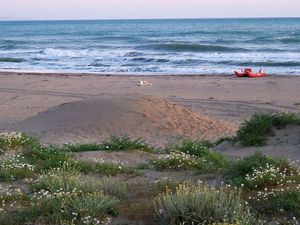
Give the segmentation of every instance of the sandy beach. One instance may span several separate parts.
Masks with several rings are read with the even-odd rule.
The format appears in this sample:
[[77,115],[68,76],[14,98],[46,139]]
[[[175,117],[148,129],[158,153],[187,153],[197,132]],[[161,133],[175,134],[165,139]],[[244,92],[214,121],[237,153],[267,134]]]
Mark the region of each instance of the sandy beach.
[[[265,78],[257,79],[238,78],[233,76],[183,76],[159,76],[72,74],[22,73],[0,72],[0,131],[14,130],[23,131],[39,137],[46,143],[60,143],[80,141],[98,141],[113,135],[127,135],[145,139],[159,145],[178,137],[215,140],[221,137],[234,135],[240,124],[255,113],[264,112],[278,112],[282,111],[295,112],[300,112],[300,76],[269,76]],[[152,86],[138,86],[138,80],[146,80],[152,83]]]

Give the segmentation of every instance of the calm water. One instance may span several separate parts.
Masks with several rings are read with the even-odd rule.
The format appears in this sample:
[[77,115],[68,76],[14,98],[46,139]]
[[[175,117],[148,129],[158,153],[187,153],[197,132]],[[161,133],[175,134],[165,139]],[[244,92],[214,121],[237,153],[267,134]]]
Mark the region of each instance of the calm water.
[[81,72],[147,74],[217,74],[231,73],[235,69],[245,67],[264,68],[267,72],[277,74],[291,74],[300,75],[300,18],[296,19],[206,19],[184,20],[135,20],[95,21],[48,21],[0,22],[0,70],[13,70]]

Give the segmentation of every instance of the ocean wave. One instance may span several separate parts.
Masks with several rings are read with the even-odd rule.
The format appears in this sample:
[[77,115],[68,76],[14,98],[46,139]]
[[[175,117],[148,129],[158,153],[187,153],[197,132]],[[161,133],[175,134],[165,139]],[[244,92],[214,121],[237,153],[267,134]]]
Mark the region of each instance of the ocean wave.
[[138,57],[134,57],[136,58],[132,58],[131,61],[142,62],[161,62],[159,63],[169,62],[169,61],[168,59],[160,58],[154,58]]
[[171,51],[180,52],[233,52],[244,51],[248,51],[248,49],[246,49],[235,47],[228,47],[220,45],[204,45],[200,44],[184,43],[166,43],[162,44],[157,44],[142,46],[145,48],[159,50]]
[[130,52],[128,52],[123,56],[128,57],[135,57],[143,55],[143,53],[134,51]]
[[235,62],[231,61],[226,63],[231,65],[246,66],[252,66],[269,67],[296,67],[300,66],[300,62],[296,61],[278,62],[274,61],[260,62]]
[[5,57],[0,57],[0,62],[15,63],[19,63],[25,61],[24,59],[19,58]]
[[89,64],[90,67],[109,67],[111,66],[102,63],[96,62]]
[[286,37],[277,39],[279,41],[286,44],[295,44],[300,43],[300,36],[299,38],[295,37]]

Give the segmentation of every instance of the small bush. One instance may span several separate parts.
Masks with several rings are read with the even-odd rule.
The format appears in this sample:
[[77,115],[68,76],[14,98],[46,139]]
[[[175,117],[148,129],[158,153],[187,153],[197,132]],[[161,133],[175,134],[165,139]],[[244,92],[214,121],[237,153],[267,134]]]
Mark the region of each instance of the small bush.
[[276,217],[280,220],[284,219],[286,221],[293,221],[292,225],[293,224],[299,224],[300,220],[300,185],[294,186],[281,186],[264,188],[264,190],[254,193],[249,196],[247,201],[248,201],[252,211],[258,215],[262,215],[270,220]]
[[172,144],[168,146],[167,145],[166,151],[169,152],[173,150],[179,151],[205,160],[208,161],[218,168],[227,165],[227,161],[225,157],[221,154],[217,152],[212,149],[213,145],[209,142],[205,141],[199,141],[185,140],[177,144]]
[[52,169],[42,174],[38,179],[38,183],[34,185],[34,192],[31,197],[31,201],[36,214],[43,218],[49,224],[101,224],[110,221],[110,216],[114,216],[118,214],[117,207],[119,200],[114,196],[125,197],[127,190],[127,185],[111,178],[105,178],[98,180],[96,180],[91,177],[81,175],[75,167],[65,164],[60,168]]
[[56,192],[51,192],[42,190],[32,196],[32,205],[35,210],[35,214],[45,219],[46,224],[88,224],[92,225],[108,223],[110,220],[110,216],[116,216],[118,212],[117,210],[117,206],[119,202],[116,198],[109,196],[104,195],[102,192],[83,193],[79,191],[75,190],[70,192],[66,192],[61,190],[57,190]]
[[26,177],[30,177],[34,176],[35,168],[35,166],[26,162],[23,157],[17,156],[6,156],[9,158],[1,160],[0,161],[0,181],[13,181],[18,179],[22,179]]
[[178,151],[173,151],[169,153],[171,154],[162,155],[158,157],[158,159],[153,161],[153,163],[156,168],[157,169],[161,170],[166,169],[189,169],[198,168],[200,165],[200,163],[207,163],[205,162],[200,162],[200,159],[192,155],[188,154]]
[[245,225],[249,224],[253,224],[253,218],[241,199],[238,191],[225,187],[218,188],[206,186],[200,182],[194,184],[191,182],[186,182],[179,185],[175,192],[167,191],[163,194],[158,196],[154,201],[155,211],[155,216],[159,224],[164,225],[195,224],[219,224],[223,223],[232,224],[241,224]]
[[211,148],[212,144],[208,142],[187,140],[181,141],[183,142],[168,145],[165,150],[168,154],[160,156],[157,160],[153,161],[153,163],[157,169],[196,169],[201,172],[212,172],[224,167],[227,165],[227,159],[221,154],[215,151]]
[[106,140],[101,144],[102,146],[102,150],[118,151],[127,150],[141,150],[147,152],[155,152],[155,148],[147,144],[143,141],[139,139],[131,139],[127,136],[123,136],[125,137],[111,137],[111,138]]
[[113,163],[106,162],[96,163],[81,161],[77,161],[79,162],[73,162],[73,164],[77,167],[80,172],[87,174],[91,173],[104,175],[109,176],[114,176],[118,174],[133,174],[135,173],[135,169],[133,167],[121,165]]
[[86,143],[80,144],[82,143],[78,143],[74,144],[67,144],[63,145],[62,149],[66,150],[64,151],[75,152],[79,152],[94,151],[103,150],[103,146],[101,144],[95,143]]
[[254,186],[247,182],[246,178],[247,174],[248,176],[254,173],[255,170],[261,170],[266,168],[272,166],[276,168],[282,168],[279,170],[283,170],[286,169],[291,173],[295,172],[295,170],[286,160],[275,158],[268,156],[265,155],[260,152],[256,152],[254,155],[235,161],[233,161],[225,172],[225,177],[227,181],[228,182],[232,184],[237,186],[241,186],[243,184],[249,184],[248,188],[249,187]]
[[266,114],[254,114],[250,120],[243,123],[237,134],[237,139],[242,146],[261,146],[265,145],[267,141],[267,137],[272,134],[272,129],[275,127],[279,127],[290,124],[300,124],[300,118],[298,115],[291,113],[276,113],[278,114],[271,113]]
[[71,155],[70,153],[65,151],[57,146],[52,145],[48,146],[44,146],[38,145],[33,148],[26,148],[23,152],[23,156],[29,161],[33,164],[35,164],[38,170],[46,170],[48,169],[61,167],[64,163],[72,161],[71,160]]
[[124,197],[127,192],[127,184],[120,182],[113,178],[109,177],[104,178],[95,180],[96,179],[89,176],[84,176],[79,172],[77,168],[71,165],[65,164],[60,168],[56,168],[49,171],[43,173],[39,178],[39,182],[34,187],[35,189],[40,190],[45,190],[49,191],[62,190],[66,192],[70,192],[74,190],[79,190],[84,193],[88,193],[99,192],[101,191],[108,195],[112,195],[120,197]]
[[9,133],[0,133],[0,149],[5,151],[14,150],[18,150],[21,148],[25,147],[30,146],[30,147],[36,145],[38,142],[38,140],[34,138],[29,137],[25,134],[23,133],[11,132]]

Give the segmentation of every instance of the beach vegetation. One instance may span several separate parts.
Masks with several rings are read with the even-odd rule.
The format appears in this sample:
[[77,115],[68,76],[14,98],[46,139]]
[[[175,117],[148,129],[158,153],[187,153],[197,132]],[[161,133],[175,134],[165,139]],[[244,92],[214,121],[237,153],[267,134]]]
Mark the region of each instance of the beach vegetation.
[[[258,152],[255,155],[233,162],[225,174],[227,182],[241,188],[243,197],[248,203],[253,214],[266,218],[267,221],[271,221],[275,218],[279,221],[288,221],[293,222],[287,224],[298,224],[300,217],[300,173],[299,168],[285,160],[267,156]],[[279,224],[285,224],[280,222]]]
[[70,163],[76,166],[80,172],[87,174],[96,174],[110,176],[115,176],[118,174],[133,174],[137,171],[134,167],[125,165],[123,164],[111,162],[94,162],[80,161],[74,162],[76,161]]
[[276,173],[277,170],[284,171],[288,174],[292,174],[296,173],[295,167],[290,164],[287,160],[272,157],[264,154],[260,152],[256,152],[255,154],[247,157],[236,160],[231,162],[225,171],[225,177],[228,183],[232,184],[239,187],[243,185],[247,188],[252,188],[256,186],[259,186],[258,183],[263,183],[274,182],[276,179],[273,181],[269,179],[275,175],[271,175],[272,173]]
[[41,174],[32,186],[28,201],[29,207],[24,207],[19,210],[13,219],[2,213],[0,217],[0,222],[5,220],[6,224],[23,224],[31,222],[43,221],[43,224],[108,224],[112,216],[118,215],[118,205],[120,201],[117,197],[124,198],[127,192],[127,185],[109,177],[95,180],[91,177],[82,175],[76,168],[65,163],[61,168],[55,168]]
[[158,223],[162,225],[196,224],[253,224],[254,219],[246,205],[241,198],[239,191],[230,187],[222,186],[218,188],[206,185],[201,182],[194,183],[189,181],[186,181],[178,186],[175,191],[168,190],[164,193],[155,198],[154,202],[155,210],[155,217]]
[[254,114],[251,119],[244,122],[241,126],[237,134],[237,139],[242,147],[251,146],[264,146],[267,142],[268,136],[273,135],[273,128],[279,128],[286,125],[300,125],[300,116],[294,113],[267,113],[265,114]]
[[202,173],[207,172],[213,172],[217,170],[226,166],[228,162],[226,158],[221,154],[217,152],[212,149],[212,144],[209,142],[201,141],[184,140],[178,143],[169,144],[165,149],[166,154],[158,156],[158,159],[153,161],[154,164],[157,169],[196,169]]
[[147,152],[155,152],[156,148],[147,144],[143,140],[139,139],[132,139],[127,136],[118,137],[112,136],[112,137],[107,139],[100,143],[82,143],[66,144],[62,146],[62,149],[66,151],[72,152],[76,152],[97,151],[122,151],[135,150],[139,150]]
[[15,151],[22,150],[22,148],[27,147],[31,147],[38,143],[38,140],[35,138],[27,136],[25,133],[15,132],[6,132],[4,133],[0,133],[0,154],[1,152],[3,153],[7,151]]
[[144,141],[140,139],[132,139],[127,136],[119,137],[114,137],[114,136],[108,139],[107,139],[100,144],[102,144],[102,148],[103,150],[114,151],[134,150],[139,150],[147,152],[156,152],[156,148],[152,146],[149,145]]
[[18,155],[8,155],[6,154],[4,159],[0,159],[0,181],[13,181],[18,179],[22,179],[28,177],[33,177],[35,174],[35,166],[29,163],[22,157]]

